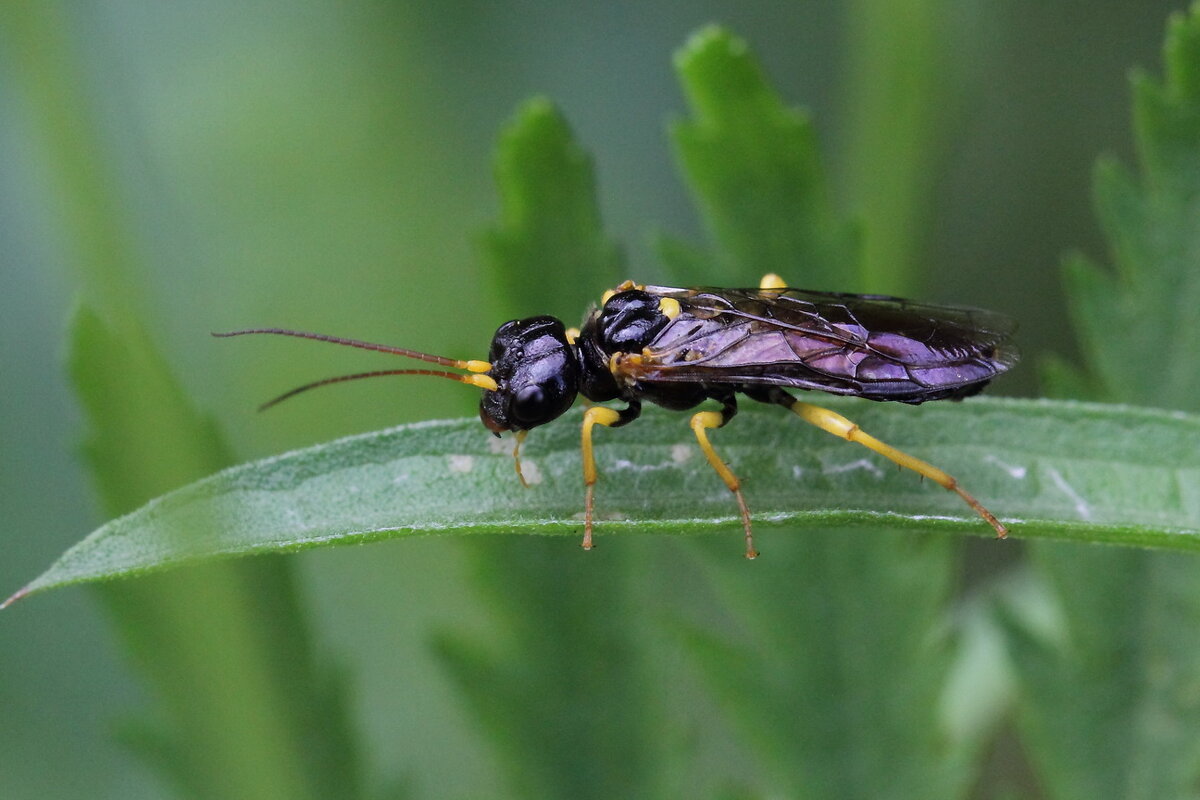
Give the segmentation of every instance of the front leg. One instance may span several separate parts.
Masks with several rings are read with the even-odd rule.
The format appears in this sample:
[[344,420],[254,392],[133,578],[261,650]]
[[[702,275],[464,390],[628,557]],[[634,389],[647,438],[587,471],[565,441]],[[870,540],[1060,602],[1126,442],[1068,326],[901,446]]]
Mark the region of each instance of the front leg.
[[638,418],[641,412],[641,402],[632,399],[626,408],[620,411],[601,406],[592,406],[585,411],[582,425],[581,446],[583,473],[585,488],[585,530],[582,546],[586,551],[592,549],[594,487],[597,477],[592,439],[592,429],[596,424],[608,427],[620,427]]

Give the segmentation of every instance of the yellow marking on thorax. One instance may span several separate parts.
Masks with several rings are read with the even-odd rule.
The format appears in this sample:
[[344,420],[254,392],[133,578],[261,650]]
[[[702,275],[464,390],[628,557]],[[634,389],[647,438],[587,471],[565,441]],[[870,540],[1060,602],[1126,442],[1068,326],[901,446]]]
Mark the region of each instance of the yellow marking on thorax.
[[762,278],[760,282],[759,289],[765,289],[784,290],[788,288],[786,282],[778,275],[774,273],[767,273]]
[[640,366],[643,362],[644,356],[640,354],[624,353],[618,352],[609,357],[609,366],[610,372],[619,379],[626,370],[630,367],[635,367]]
[[631,290],[641,290],[645,288],[644,285],[636,284],[631,280],[628,279],[623,282],[613,289],[605,291],[602,296],[601,305],[606,304],[612,297],[621,292]]
[[682,311],[680,304],[676,299],[668,297],[662,297],[659,302],[659,307],[661,312],[670,319],[676,318]]

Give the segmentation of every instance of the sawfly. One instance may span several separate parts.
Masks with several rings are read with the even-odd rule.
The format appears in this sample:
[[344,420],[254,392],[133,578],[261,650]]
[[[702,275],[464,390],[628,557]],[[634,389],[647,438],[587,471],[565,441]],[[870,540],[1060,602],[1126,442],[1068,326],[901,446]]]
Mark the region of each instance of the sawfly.
[[527,432],[562,415],[581,394],[591,402],[620,401],[623,408],[592,405],[583,414],[581,441],[585,496],[584,549],[593,547],[594,486],[598,478],[592,446],[594,426],[621,427],[637,419],[646,401],[674,410],[687,410],[714,399],[722,408],[693,413],[689,424],[705,457],[737,500],[744,531],[746,558],[755,558],[750,512],[736,476],[714,451],[707,431],[724,426],[737,414],[737,396],[784,407],[822,430],[868,448],[956,493],[1004,539],[1008,529],[948,473],[877,440],[841,415],[795,398],[789,390],[814,390],[869,399],[913,404],[970,397],[1015,364],[1018,353],[1009,341],[1015,325],[1005,316],[978,309],[923,304],[895,297],[808,291],[789,288],[775,275],[767,275],[757,289],[675,288],[624,283],[604,295],[601,305],[590,311],[580,329],[569,329],[556,317],[539,316],[503,323],[493,336],[487,360],[457,360],[397,347],[285,329],[251,329],[213,335],[274,334],[312,339],[404,356],[462,371],[423,369],[381,370],[329,378],[300,386],[265,404],[264,408],[321,385],[386,375],[428,375],[452,379],[481,388],[480,420],[492,433],[515,432],[517,474],[521,476],[519,448]]

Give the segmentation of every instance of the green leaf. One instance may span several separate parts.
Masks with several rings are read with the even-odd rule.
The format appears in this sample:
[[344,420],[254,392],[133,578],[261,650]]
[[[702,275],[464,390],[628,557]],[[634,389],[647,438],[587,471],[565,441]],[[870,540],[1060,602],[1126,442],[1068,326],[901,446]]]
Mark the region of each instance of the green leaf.
[[1087,360],[1106,399],[1192,410],[1200,409],[1200,395],[1194,365],[1200,357],[1200,271],[1196,266],[1200,261],[1200,91],[1194,77],[1200,57],[1200,23],[1196,13],[1172,18],[1166,44],[1167,78],[1162,84],[1143,74],[1134,75],[1134,121],[1141,171],[1137,177],[1111,159],[1102,160],[1095,171],[1095,200],[1100,221],[1110,243],[1115,272],[1109,273],[1083,257],[1067,261],[1066,278],[1073,316]]
[[[674,59],[693,117],[675,122],[670,129],[676,155],[715,246],[710,269],[700,273],[701,261],[691,259],[682,281],[685,285],[756,285],[763,273],[776,272],[794,284],[814,289],[853,290],[858,277],[859,239],[857,228],[839,221],[833,210],[818,155],[815,132],[806,113],[786,107],[768,83],[744,41],[721,28],[708,27],[695,34]],[[664,258],[686,251],[678,244],[659,246]]]
[[[576,413],[530,438],[523,459],[535,488],[517,492],[509,445],[492,438],[473,420],[432,421],[344,439],[228,469],[154,501],[94,532],[27,587],[29,591],[129,574],[216,557],[292,550],[432,533],[535,533],[577,535],[582,502]],[[945,467],[1011,524],[1014,537],[1074,539],[1188,550],[1200,549],[1200,494],[1196,489],[1196,470],[1200,465],[1200,419],[1189,415],[1071,402],[976,399],[961,405],[941,404],[901,409],[829,397],[823,404],[847,413],[882,438]],[[826,527],[880,526],[986,535],[991,530],[951,494],[921,482],[858,447],[810,428],[772,408],[746,408],[734,424],[713,437],[720,453],[743,476],[750,505],[763,529],[790,521]],[[736,505],[696,449],[683,417],[651,409],[634,427],[599,434],[596,450],[603,477],[597,491],[598,534],[727,532],[731,558],[739,552]]]
[[[488,643],[457,629],[440,632],[434,643],[484,732],[488,733],[515,797],[607,798],[657,795],[650,788],[662,770],[662,743],[652,739],[652,731],[662,731],[663,704],[647,674],[646,663],[649,658],[639,618],[644,581],[638,580],[638,548],[608,546],[595,560],[561,539],[527,538],[515,541],[480,537],[472,553],[472,578],[489,612],[487,620],[499,643]],[[501,479],[515,492],[510,470]]]
[[527,101],[501,133],[495,161],[496,179],[501,195],[501,220],[482,240],[488,260],[499,267],[495,272],[494,289],[505,301],[509,313],[519,316],[556,313],[572,320],[592,303],[600,290],[617,284],[623,264],[622,250],[604,235],[595,198],[595,181],[591,158],[575,141],[566,120],[552,103],[541,97]]
[[1192,694],[1197,681],[1196,653],[1200,651],[1200,574],[1195,559],[1171,554],[1132,551],[1122,552],[1042,544],[1033,555],[1038,573],[1055,591],[1054,627],[1040,631],[1015,612],[1005,611],[1011,649],[1025,693],[1020,717],[1028,751],[1051,798],[1154,798],[1191,796],[1198,774],[1200,710]]
[[[1192,797],[1200,775],[1200,708],[1193,691],[1200,682],[1200,567],[1194,559],[1159,553],[1087,549],[1046,545],[1032,550],[1036,571],[1053,590],[1052,625],[1031,624],[1017,609],[1002,610],[1025,695],[1021,713],[1022,733],[1049,798],[1135,798]],[[1079,255],[1066,261],[1065,274],[1074,322],[1085,356],[1086,374],[1054,367],[1052,386],[1102,398],[1195,411],[1200,408],[1200,315],[1200,103],[1200,4],[1188,14],[1172,17],[1165,46],[1166,80],[1160,83],[1142,74],[1134,76],[1134,124],[1140,167],[1136,175],[1111,160],[1102,160],[1095,171],[1095,201],[1116,270],[1110,272]],[[1195,478],[1178,477],[1171,492],[1191,494]]]
[[[779,548],[782,559],[763,569],[737,570],[718,556],[715,544],[704,549],[712,576],[744,636],[724,635],[712,626],[712,613],[695,620],[690,650],[719,703],[739,729],[762,768],[762,792],[797,797],[858,796],[920,797],[961,795],[970,781],[972,759],[985,726],[967,727],[942,718],[938,694],[951,676],[953,652],[943,622],[955,568],[954,544],[945,537],[892,548],[864,530],[851,535],[844,525],[795,530]],[[712,27],[696,35],[676,61],[693,109],[693,119],[673,128],[676,152],[711,235],[712,254],[669,239],[660,243],[660,256],[678,272],[685,285],[705,280],[720,285],[754,285],[766,271],[776,271],[794,285],[846,290],[868,287],[857,227],[841,220],[830,199],[811,122],[803,114],[786,108],[767,84],[742,41]],[[889,198],[913,196],[920,170],[890,169]],[[916,234],[893,226],[881,233],[890,246],[904,251]],[[890,117],[869,122],[881,130],[916,129]],[[905,96],[905,102],[928,103],[927,83]],[[839,503],[862,509],[863,497],[845,496]],[[746,487],[762,483],[762,475],[750,475]]]
[[962,4],[942,0],[856,0],[848,5],[846,50],[849,60],[843,104],[849,118],[839,151],[844,186],[855,209],[860,211],[864,228],[862,287],[871,292],[912,296],[923,276],[922,244],[929,229],[940,156],[955,136],[954,123],[968,115],[954,113],[966,70],[954,61],[952,43],[964,35]]
[[[130,655],[159,695],[166,712],[164,722],[128,725],[128,742],[162,768],[185,796],[200,798],[360,796],[358,768],[342,687],[314,662],[289,564],[276,557],[207,565],[100,587]],[[78,308],[71,325],[69,368],[90,424],[84,451],[105,510],[116,515],[231,460],[211,421],[195,411],[148,338],[127,318],[119,331],[87,307]]]
[[[661,705],[644,673],[645,652],[638,644],[636,563],[629,552],[611,552],[599,561],[562,558],[561,541],[531,540],[518,543],[476,537],[468,542],[473,580],[504,647],[485,647],[474,633],[453,629],[440,632],[436,641],[439,654],[499,755],[514,796],[524,797],[610,798],[646,794],[659,766]],[[526,102],[502,133],[497,155],[496,176],[502,204],[500,221],[483,244],[503,316],[511,317],[556,312],[571,323],[621,276],[622,253],[602,229],[590,158],[577,143],[560,111],[543,98]],[[511,461],[501,455],[496,486],[530,497],[514,486]],[[466,435],[480,447],[478,423],[468,425]],[[464,502],[475,504],[476,489],[465,487]],[[559,489],[574,485],[575,504],[579,499],[577,481],[565,479]],[[605,597],[605,613],[595,613],[594,601]],[[563,456],[569,462],[571,445],[563,441]],[[528,450],[537,463],[538,444]]]
[[[167,365],[143,331],[127,323],[119,333],[87,305],[78,306],[70,323],[68,367],[79,400],[91,421],[82,450],[93,471],[96,488],[108,517],[126,513],[155,497],[230,464],[234,460],[211,419],[198,413],[186,398]],[[148,430],[169,432],[172,446],[164,447],[162,441],[144,434]]]
[[748,569],[732,570],[721,563],[716,541],[705,548],[711,577],[739,621],[736,634],[715,635],[711,621],[697,620],[692,633],[693,652],[725,710],[742,728],[751,751],[763,762],[774,796],[810,798],[851,797],[956,797],[969,778],[970,737],[954,738],[939,706],[954,646],[942,621],[954,581],[950,569],[932,569],[953,556],[952,543],[947,537],[879,530],[878,520],[873,525],[844,529],[824,522],[815,530],[794,531]]
[[[291,580],[291,567],[277,558],[231,564],[215,564],[99,589],[98,594],[154,701],[155,723],[138,726],[134,744],[158,766],[179,793],[193,798],[262,798],[356,797],[361,786],[342,696],[317,667]],[[102,507],[111,514],[129,512],[148,499],[217,469],[233,460],[210,421],[193,408],[143,327],[138,314],[139,254],[145,251],[123,206],[122,175],[114,171],[110,143],[95,131],[95,98],[87,93],[74,43],[76,30],[65,7],[43,3],[15,3],[5,6],[5,44],[13,43],[14,75],[21,78],[16,90],[28,104],[30,122],[39,128],[64,250],[88,305],[72,318],[69,365],[89,429],[84,451]]]

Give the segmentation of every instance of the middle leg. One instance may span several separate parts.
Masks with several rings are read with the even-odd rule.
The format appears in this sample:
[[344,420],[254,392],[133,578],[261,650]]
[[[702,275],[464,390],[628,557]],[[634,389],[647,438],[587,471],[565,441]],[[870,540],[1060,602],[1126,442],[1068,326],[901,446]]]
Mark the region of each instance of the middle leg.
[[709,440],[707,433],[708,429],[723,427],[737,412],[737,407],[735,395],[731,393],[714,398],[722,402],[722,409],[718,411],[705,411],[696,413],[691,417],[690,426],[707,460],[736,498],[740,511],[744,529],[746,546],[746,558],[755,559],[759,553],[753,548],[750,514],[740,487],[740,481],[716,453]]

